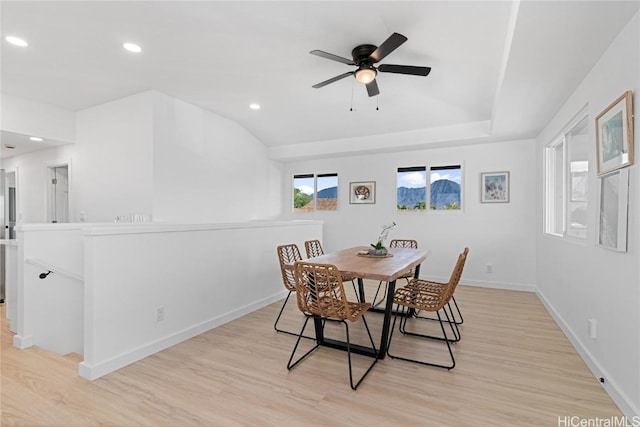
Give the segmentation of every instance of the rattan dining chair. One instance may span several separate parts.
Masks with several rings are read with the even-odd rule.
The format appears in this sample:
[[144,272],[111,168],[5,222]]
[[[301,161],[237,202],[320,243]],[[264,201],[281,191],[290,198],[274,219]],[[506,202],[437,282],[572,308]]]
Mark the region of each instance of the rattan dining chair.
[[[305,242],[305,250],[308,258],[314,258],[325,254],[322,246],[319,240],[310,240]],[[358,301],[360,301],[360,297],[355,284],[355,280],[358,278],[354,275],[348,274],[342,274],[342,278],[344,282],[351,282],[355,294]]]
[[[455,359],[451,347],[451,343],[459,340],[459,330],[456,340],[456,331],[453,338],[449,338],[447,334],[445,324],[455,331],[459,326],[452,321],[446,307],[453,295],[462,275],[469,249],[465,248],[459,256],[448,282],[444,283],[432,282],[416,279],[412,280],[410,285],[397,289],[394,294],[394,304],[396,304],[396,312],[391,329],[387,351],[389,357],[416,363],[444,368],[449,370],[455,367]],[[401,316],[399,328],[403,327],[407,336],[440,340],[446,343],[451,361],[451,365],[447,365],[395,355],[391,353],[391,345],[396,322],[399,316]],[[442,336],[435,336],[406,331],[406,324],[410,317],[408,312],[410,309],[430,312],[434,312],[440,325]],[[442,315],[447,319],[443,320]]]
[[[285,299],[274,324],[274,328],[276,331],[292,335],[298,335],[297,333],[281,329],[278,328],[278,324],[290,297],[296,290],[295,277],[293,269],[295,262],[302,259],[298,246],[295,243],[277,246],[277,251],[280,268],[284,286],[288,293]],[[305,337],[308,338],[314,338],[310,337]]]
[[[325,322],[337,322],[343,324],[345,328],[347,354],[350,385],[353,390],[357,388],[378,361],[377,352],[371,333],[364,315],[372,305],[368,303],[352,302],[347,299],[344,288],[342,275],[336,266],[328,264],[316,264],[304,261],[295,262],[296,296],[299,310],[307,315],[286,367],[290,370],[303,360],[321,345],[320,340],[309,350],[293,362],[293,360],[306,327],[312,316],[321,318],[323,322],[322,326],[323,330]],[[351,341],[348,323],[356,322],[361,318],[370,341],[373,361],[366,370],[354,384],[352,361]]]
[[[377,307],[381,304],[386,300],[387,289],[388,283],[386,282],[380,281],[373,299],[373,306]],[[411,239],[394,239],[390,241],[389,246],[391,248],[409,248],[418,249],[418,241]],[[414,276],[414,268],[401,275],[398,279],[403,279],[407,280],[407,284]],[[381,289],[384,284],[384,290],[381,295],[381,299],[377,301],[376,300]]]

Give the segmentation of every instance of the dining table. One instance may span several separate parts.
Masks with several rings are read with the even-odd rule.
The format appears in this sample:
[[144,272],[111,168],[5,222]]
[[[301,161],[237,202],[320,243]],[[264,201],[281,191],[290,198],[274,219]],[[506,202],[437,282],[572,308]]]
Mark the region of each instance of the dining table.
[[[384,313],[380,342],[376,353],[367,347],[351,344],[351,352],[384,359],[387,349],[391,320],[393,313],[393,297],[395,290],[396,280],[409,270],[413,269],[415,278],[419,278],[420,266],[427,257],[427,251],[413,248],[387,248],[387,255],[368,255],[368,246],[359,246],[324,254],[305,261],[322,264],[333,264],[343,274],[349,274],[357,277],[359,298],[361,302],[366,302],[366,297],[364,287],[364,278],[388,283],[386,301],[384,309],[379,309],[372,306],[368,311]],[[347,350],[347,342],[325,338],[322,319],[315,317],[314,322],[317,342],[321,345],[344,350]]]

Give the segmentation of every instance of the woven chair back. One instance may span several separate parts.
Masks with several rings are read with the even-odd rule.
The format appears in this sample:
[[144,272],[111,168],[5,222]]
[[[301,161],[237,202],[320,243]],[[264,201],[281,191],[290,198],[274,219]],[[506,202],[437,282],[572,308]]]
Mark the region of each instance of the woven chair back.
[[305,248],[307,256],[307,258],[312,258],[324,255],[324,252],[321,244],[319,240],[312,240],[308,241],[305,241]]
[[293,293],[296,290],[295,275],[293,268],[296,261],[298,261],[302,259],[300,252],[296,244],[288,244],[276,247],[284,285],[286,289]]
[[304,313],[342,320],[349,318],[351,314],[349,305],[343,285],[342,275],[336,266],[328,264],[316,264],[300,261],[295,264],[296,290],[297,300],[299,309]]
[[467,257],[469,250],[467,246],[459,256],[454,269],[452,273],[447,287],[447,291],[444,293],[443,298],[445,301],[445,303],[448,302],[453,295],[458,284],[461,278]]
[[394,248],[410,248],[417,249],[418,247],[418,243],[416,240],[408,239],[394,239],[390,241],[389,247]]

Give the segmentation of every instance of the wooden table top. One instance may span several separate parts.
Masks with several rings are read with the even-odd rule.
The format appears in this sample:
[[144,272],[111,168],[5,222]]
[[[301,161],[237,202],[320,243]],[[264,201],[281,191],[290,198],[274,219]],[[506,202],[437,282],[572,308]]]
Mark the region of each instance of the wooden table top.
[[422,263],[426,258],[427,252],[421,249],[405,248],[388,248],[388,253],[394,255],[389,257],[371,257],[358,255],[358,251],[366,251],[370,247],[360,246],[337,251],[339,252],[328,253],[318,257],[308,259],[309,262],[335,265],[343,274],[348,273],[367,279],[378,280],[390,282],[395,280],[408,270],[413,268]]

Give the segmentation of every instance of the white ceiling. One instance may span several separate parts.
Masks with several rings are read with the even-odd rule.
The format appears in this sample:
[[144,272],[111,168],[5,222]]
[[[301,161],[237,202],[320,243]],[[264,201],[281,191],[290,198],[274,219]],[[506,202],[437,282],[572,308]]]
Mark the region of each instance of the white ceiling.
[[[10,94],[76,111],[152,88],[235,120],[284,159],[287,151],[319,152],[319,147],[338,147],[337,141],[351,140],[355,146],[374,135],[398,134],[399,138],[386,138],[383,144],[409,144],[470,138],[487,141],[535,137],[593,66],[610,43],[638,9],[640,1],[616,1],[372,1],[253,1],[67,1],[1,1],[0,11],[2,39],[1,62],[1,91]],[[349,58],[354,46],[366,43],[380,45],[393,31],[405,35],[409,40],[380,63],[433,67],[430,76],[421,77],[379,73],[380,97],[368,98],[365,88],[350,77],[319,89],[310,86],[355,68],[309,54],[309,50],[318,49]],[[30,42],[27,48],[12,47],[3,38],[8,35],[20,36]],[[125,40],[141,44],[143,52],[135,56],[120,47]],[[247,108],[253,101],[263,105],[259,112]]]

